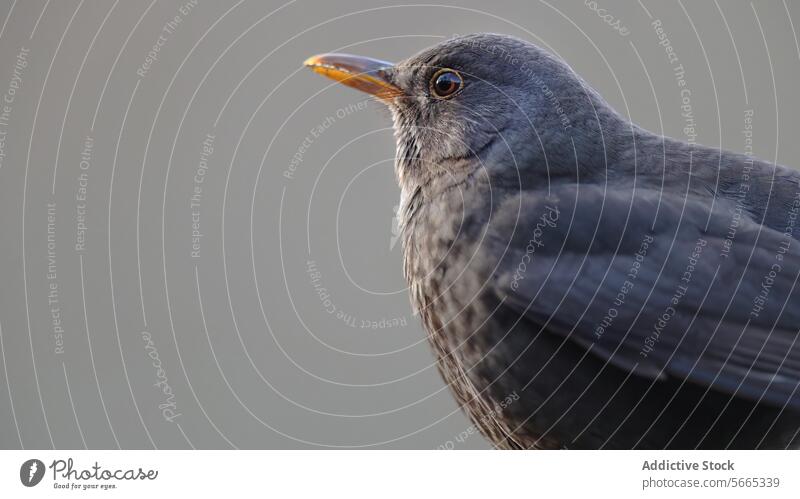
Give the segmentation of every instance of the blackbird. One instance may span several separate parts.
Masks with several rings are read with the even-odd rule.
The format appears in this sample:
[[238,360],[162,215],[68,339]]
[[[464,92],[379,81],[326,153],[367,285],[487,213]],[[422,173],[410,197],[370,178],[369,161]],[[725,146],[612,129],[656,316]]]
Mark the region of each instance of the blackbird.
[[[310,69],[376,97],[391,110],[397,145],[395,171],[400,188],[404,272],[413,305],[421,316],[443,376],[458,402],[487,439],[499,448],[714,448],[788,448],[798,446],[800,426],[800,292],[796,288],[800,274],[800,172],[744,155],[652,134],[618,113],[561,59],[526,41],[498,34],[474,34],[450,39],[397,64],[346,54],[320,54],[304,62]],[[752,113],[745,113],[743,127],[752,123]]]

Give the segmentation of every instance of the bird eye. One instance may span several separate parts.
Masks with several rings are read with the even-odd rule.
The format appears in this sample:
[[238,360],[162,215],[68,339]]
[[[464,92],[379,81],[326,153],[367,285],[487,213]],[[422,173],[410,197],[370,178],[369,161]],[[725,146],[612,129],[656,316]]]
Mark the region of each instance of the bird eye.
[[447,98],[453,95],[463,87],[463,79],[456,71],[449,69],[443,69],[436,72],[433,76],[430,84],[433,95],[439,98]]

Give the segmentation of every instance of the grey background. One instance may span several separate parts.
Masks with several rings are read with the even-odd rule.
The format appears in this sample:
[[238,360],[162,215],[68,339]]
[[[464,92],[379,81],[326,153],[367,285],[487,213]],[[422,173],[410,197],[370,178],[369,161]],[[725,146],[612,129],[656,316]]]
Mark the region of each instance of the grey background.
[[[792,22],[800,25],[800,5],[786,1],[635,1],[505,2],[457,1],[415,6],[391,1],[199,2],[183,14],[184,1],[3,0],[0,4],[0,93],[8,94],[20,50],[29,50],[7,117],[0,180],[0,340],[0,448],[303,448],[307,447],[484,448],[487,444],[470,427],[439,378],[421,328],[406,297],[399,244],[393,245],[393,209],[399,201],[391,166],[395,147],[387,112],[361,95],[301,69],[303,59],[318,52],[347,51],[395,61],[451,35],[485,31],[509,33],[543,45],[562,56],[621,112],[650,130],[685,139],[687,119],[693,120],[698,142],[746,152],[745,112],[753,111],[753,153],[768,160],[797,166],[800,54]],[[693,116],[682,116],[680,88],[651,22],[659,18],[685,71]],[[202,234],[199,257],[192,257],[192,193],[206,135],[214,135],[196,219]],[[82,171],[86,173],[86,248],[77,249],[79,195]],[[157,59],[142,77],[136,72],[161,34],[165,37]],[[87,169],[80,168],[87,136],[94,141]],[[595,10],[619,20],[627,35],[606,24]],[[48,251],[48,203],[53,203],[54,231]],[[54,333],[53,312],[58,309],[63,345]],[[177,15],[181,22],[164,36],[164,26]],[[48,302],[52,286],[56,287],[57,303]],[[295,157],[293,178],[284,175]]]

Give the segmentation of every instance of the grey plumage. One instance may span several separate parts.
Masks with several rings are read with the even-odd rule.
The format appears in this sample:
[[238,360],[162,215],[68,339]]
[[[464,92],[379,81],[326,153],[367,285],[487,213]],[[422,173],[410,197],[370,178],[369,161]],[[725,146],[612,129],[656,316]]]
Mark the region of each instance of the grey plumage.
[[[480,34],[448,40],[379,73],[403,94],[385,100],[391,109],[397,138],[396,174],[401,188],[401,225],[405,256],[404,269],[414,305],[422,317],[443,374],[461,405],[495,445],[510,448],[552,447],[625,448],[761,447],[778,448],[797,446],[800,426],[800,305],[796,288],[800,267],[799,237],[800,173],[742,155],[657,136],[625,120],[562,61],[530,43],[502,35]],[[446,99],[432,95],[431,78],[444,67],[461,74],[464,86]]]

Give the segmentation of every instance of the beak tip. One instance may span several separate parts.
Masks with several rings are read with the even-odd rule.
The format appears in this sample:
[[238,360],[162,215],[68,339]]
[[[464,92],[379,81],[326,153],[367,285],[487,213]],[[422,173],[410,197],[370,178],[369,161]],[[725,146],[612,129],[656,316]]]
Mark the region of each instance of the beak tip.
[[313,67],[319,65],[320,56],[319,55],[315,55],[308,58],[303,62],[303,66],[308,67]]

